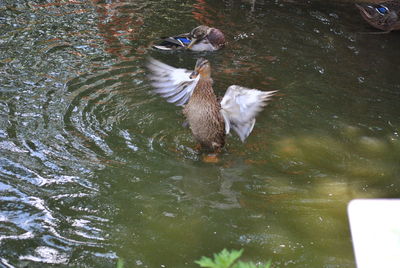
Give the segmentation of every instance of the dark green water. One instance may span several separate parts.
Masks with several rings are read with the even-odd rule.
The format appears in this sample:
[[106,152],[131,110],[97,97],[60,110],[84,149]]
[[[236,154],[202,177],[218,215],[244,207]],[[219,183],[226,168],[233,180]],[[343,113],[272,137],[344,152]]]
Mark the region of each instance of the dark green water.
[[[210,256],[224,248],[233,249],[245,248],[244,259],[262,263],[272,258],[274,267],[355,267],[346,211],[347,202],[353,198],[400,197],[400,108],[400,33],[374,35],[360,33],[374,31],[362,19],[352,3],[319,1],[256,1],[254,7],[248,1],[162,1],[158,0],[94,1],[10,1],[0,2],[0,267],[116,267],[117,259],[123,259],[126,267],[197,267],[193,262],[203,255]],[[221,96],[231,83],[266,90],[279,90],[279,94],[260,115],[253,133],[244,145],[236,136],[230,136],[217,164],[204,163],[188,130],[182,127],[183,119],[180,109],[151,94],[144,67],[148,55],[175,66],[191,69],[200,54],[212,62],[215,91]],[[220,28],[230,41],[225,49],[213,54],[185,53],[161,53],[147,49],[156,37],[187,31],[199,24],[207,24]]]

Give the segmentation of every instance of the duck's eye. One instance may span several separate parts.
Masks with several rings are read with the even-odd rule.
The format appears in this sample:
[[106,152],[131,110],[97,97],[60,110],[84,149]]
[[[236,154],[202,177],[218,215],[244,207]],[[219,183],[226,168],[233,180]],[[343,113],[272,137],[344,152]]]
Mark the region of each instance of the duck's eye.
[[376,6],[376,10],[380,13],[383,14],[387,14],[389,11],[387,7],[383,6],[378,6],[377,8]]

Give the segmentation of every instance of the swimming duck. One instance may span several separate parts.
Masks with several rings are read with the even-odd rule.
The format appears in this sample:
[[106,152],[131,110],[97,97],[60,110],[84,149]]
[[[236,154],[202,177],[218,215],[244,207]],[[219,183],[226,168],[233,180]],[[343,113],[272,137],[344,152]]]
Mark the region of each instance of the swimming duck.
[[225,43],[225,38],[223,33],[218,29],[202,25],[193,29],[191,32],[177,35],[175,36],[164,38],[162,42],[157,45],[153,45],[153,48],[161,50],[167,50],[186,49],[194,51],[214,51],[219,49],[223,47]]
[[368,4],[364,3],[356,4],[357,8],[359,9],[362,16],[370,25],[376,28],[384,31],[389,32],[393,30],[400,30],[400,1],[389,1],[378,4]]
[[203,148],[217,152],[225,145],[225,136],[233,129],[239,136],[242,142],[247,138],[252,131],[255,124],[255,117],[263,108],[276,91],[262,91],[255,89],[251,89],[236,85],[229,86],[222,100],[217,99],[212,87],[213,83],[211,76],[211,67],[209,61],[203,58],[198,58],[193,72],[186,69],[173,67],[151,58],[147,65],[151,73],[149,77],[154,88],[154,92],[165,98],[169,102],[183,107],[183,113],[186,118],[193,135]]

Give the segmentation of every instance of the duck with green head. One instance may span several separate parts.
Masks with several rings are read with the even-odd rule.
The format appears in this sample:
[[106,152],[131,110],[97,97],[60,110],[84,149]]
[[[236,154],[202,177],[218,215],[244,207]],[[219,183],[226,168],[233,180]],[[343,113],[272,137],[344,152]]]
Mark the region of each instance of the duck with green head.
[[193,51],[213,51],[218,50],[225,45],[225,38],[223,33],[219,29],[202,25],[200,25],[192,30],[188,33],[180,34],[175,36],[163,38],[162,42],[156,45],[153,45],[152,47],[159,50],[180,50],[185,49]]
[[400,30],[400,0],[392,1],[383,2],[378,4],[361,3],[355,5],[359,9],[362,16],[370,25],[385,32],[389,32],[395,30]]
[[148,67],[151,73],[149,77],[154,88],[154,92],[165,98],[169,102],[183,107],[183,111],[193,135],[203,148],[216,152],[220,150],[225,144],[226,135],[233,129],[239,136],[243,143],[253,130],[256,115],[263,109],[269,99],[274,95],[276,91],[270,91],[266,92],[255,89],[251,89],[235,85],[229,86],[221,101],[216,96],[213,89],[213,81],[211,77],[211,67],[209,61],[203,58],[197,60],[194,71],[190,71],[182,68],[176,68],[163,63],[154,59],[150,59],[148,63]]

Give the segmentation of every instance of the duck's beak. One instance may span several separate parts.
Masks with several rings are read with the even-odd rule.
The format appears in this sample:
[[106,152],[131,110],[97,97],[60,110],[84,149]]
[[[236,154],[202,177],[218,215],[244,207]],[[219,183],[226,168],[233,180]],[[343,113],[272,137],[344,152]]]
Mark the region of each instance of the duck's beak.
[[193,38],[187,47],[187,49],[191,49],[191,48],[197,41],[197,39],[195,38]]
[[195,79],[199,74],[199,72],[195,70],[190,74],[189,78],[191,79]]

